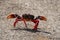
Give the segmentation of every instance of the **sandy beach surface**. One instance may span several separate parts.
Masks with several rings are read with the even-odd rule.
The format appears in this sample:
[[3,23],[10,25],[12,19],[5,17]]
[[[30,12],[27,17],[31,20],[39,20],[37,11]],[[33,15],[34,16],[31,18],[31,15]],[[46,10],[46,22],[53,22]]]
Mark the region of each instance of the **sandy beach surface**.
[[[60,40],[60,0],[0,0],[0,40]],[[28,28],[25,28],[25,26],[23,22],[22,21],[17,23],[16,27],[14,29],[13,24],[15,20],[16,19],[8,19],[6,18],[8,14],[12,13],[11,12],[15,13],[21,16],[21,15],[26,13],[27,14],[31,14],[35,16],[36,17],[39,15],[45,16],[47,19],[47,21],[43,21],[39,20],[40,21],[38,27],[38,31],[35,31],[37,32],[30,30],[33,29],[34,23],[30,22],[27,22],[27,24]]]

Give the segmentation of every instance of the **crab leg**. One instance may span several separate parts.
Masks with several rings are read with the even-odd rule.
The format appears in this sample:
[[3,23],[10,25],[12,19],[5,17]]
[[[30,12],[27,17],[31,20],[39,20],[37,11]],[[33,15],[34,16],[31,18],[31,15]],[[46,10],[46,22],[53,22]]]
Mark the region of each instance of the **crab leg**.
[[33,27],[33,30],[37,30],[38,24],[39,24],[39,20],[33,20],[31,21],[35,23],[34,29]]
[[26,21],[23,19],[23,21],[25,25],[26,28],[27,26]]
[[19,23],[17,22],[22,20],[17,18],[16,19],[13,25],[14,25],[15,28],[16,24],[17,23]]
[[13,25],[14,25],[15,28],[17,21],[18,23],[18,19],[16,19]]
[[26,28],[27,26],[27,25],[24,19],[19,19],[17,18],[14,23],[15,24],[13,24],[15,28],[16,24],[17,23],[19,22],[17,21],[23,21],[25,25]]

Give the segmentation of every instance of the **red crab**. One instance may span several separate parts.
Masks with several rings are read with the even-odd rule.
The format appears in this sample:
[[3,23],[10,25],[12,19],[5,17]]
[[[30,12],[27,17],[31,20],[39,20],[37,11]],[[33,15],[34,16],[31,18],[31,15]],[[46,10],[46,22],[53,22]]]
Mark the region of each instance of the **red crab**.
[[15,28],[17,22],[18,24],[18,21],[23,21],[26,27],[27,27],[26,22],[27,21],[33,21],[31,22],[35,23],[33,30],[37,30],[38,24],[39,24],[39,20],[38,19],[45,21],[47,21],[47,19],[43,16],[38,16],[35,18],[34,19],[35,16],[30,14],[24,14],[21,16],[17,15],[19,14],[14,14],[12,13],[8,15],[7,18],[8,19],[16,18],[16,19],[13,25],[14,25]]

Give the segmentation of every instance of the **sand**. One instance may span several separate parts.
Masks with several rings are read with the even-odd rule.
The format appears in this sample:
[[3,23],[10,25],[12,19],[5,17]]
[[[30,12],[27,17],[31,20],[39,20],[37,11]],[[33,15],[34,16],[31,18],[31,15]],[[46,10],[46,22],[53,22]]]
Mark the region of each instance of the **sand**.
[[[60,35],[59,37],[60,33],[60,0],[0,0],[0,40],[60,40]],[[38,26],[38,30],[39,31],[35,32],[30,29],[33,29],[34,23],[30,22],[27,22],[28,29],[26,28],[25,27],[24,23],[22,22],[17,23],[16,27],[14,29],[13,24],[15,19],[8,19],[6,18],[8,14],[12,13],[11,12],[15,13],[21,16],[21,15],[26,13],[27,14],[31,14],[35,16],[36,17],[40,15],[45,16],[47,19],[47,21],[43,21],[39,20],[40,21]]]

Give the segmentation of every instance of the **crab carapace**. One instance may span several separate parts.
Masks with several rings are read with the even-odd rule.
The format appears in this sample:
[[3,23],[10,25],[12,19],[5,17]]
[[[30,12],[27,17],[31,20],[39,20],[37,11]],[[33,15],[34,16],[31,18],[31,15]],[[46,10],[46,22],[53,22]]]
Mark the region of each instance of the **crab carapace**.
[[33,30],[37,30],[38,24],[39,24],[39,20],[38,19],[45,21],[48,21],[46,20],[48,19],[43,16],[38,16],[35,18],[34,19],[35,16],[30,14],[24,14],[21,16],[20,16],[17,14],[10,14],[7,16],[7,19],[17,18],[16,19],[13,25],[14,25],[15,28],[17,22],[18,24],[18,21],[23,21],[26,27],[27,27],[26,21],[33,21],[31,22],[35,23]]

